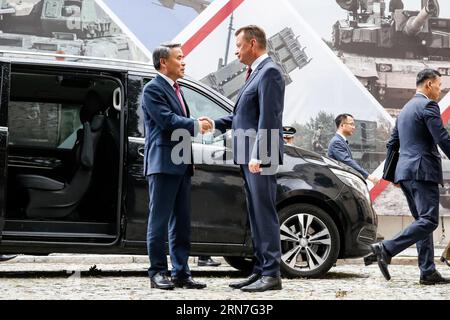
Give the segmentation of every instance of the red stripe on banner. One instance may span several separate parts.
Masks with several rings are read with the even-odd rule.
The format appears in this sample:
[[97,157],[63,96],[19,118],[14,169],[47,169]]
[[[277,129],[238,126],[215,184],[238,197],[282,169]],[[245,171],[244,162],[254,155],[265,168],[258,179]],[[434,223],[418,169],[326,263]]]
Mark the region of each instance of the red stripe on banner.
[[389,184],[391,182],[381,179],[380,182],[375,185],[370,191],[371,200],[374,201],[385,189]]
[[[372,201],[376,201],[375,200],[385,189],[388,186],[389,182],[384,180],[379,180],[381,181],[370,190],[370,194]],[[450,106],[449,106],[442,112],[441,117],[444,124],[445,125],[450,119]]]
[[444,123],[444,127],[445,125],[448,121],[450,118],[450,106],[448,106],[441,115],[443,123]]
[[188,40],[183,44],[182,49],[185,56],[186,56],[198,45],[213,31],[240,5],[246,0],[230,0],[216,14],[202,27]]

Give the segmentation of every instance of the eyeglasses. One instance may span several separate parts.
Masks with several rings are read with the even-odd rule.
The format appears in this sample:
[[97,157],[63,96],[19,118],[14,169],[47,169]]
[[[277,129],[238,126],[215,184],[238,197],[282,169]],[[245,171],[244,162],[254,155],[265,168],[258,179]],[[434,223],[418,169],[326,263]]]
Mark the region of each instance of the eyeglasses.
[[355,127],[355,123],[353,122],[349,123],[351,122],[346,122],[342,124],[346,124],[352,127]]

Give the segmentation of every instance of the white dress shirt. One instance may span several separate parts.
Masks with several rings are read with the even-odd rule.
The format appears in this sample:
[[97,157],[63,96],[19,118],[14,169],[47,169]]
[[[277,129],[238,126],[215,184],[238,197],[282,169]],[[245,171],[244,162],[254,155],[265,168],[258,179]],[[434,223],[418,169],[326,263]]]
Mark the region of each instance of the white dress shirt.
[[255,60],[250,67],[252,71],[250,75],[251,77],[251,75],[257,68],[262,61],[269,57],[270,56],[266,53],[262,55]]
[[340,133],[341,132],[335,132],[342,137],[343,137],[344,140],[348,143],[347,137]]
[[172,79],[165,75],[159,72],[157,72],[161,77],[167,81],[174,91],[175,91],[175,87],[174,89],[175,80],[174,82]]

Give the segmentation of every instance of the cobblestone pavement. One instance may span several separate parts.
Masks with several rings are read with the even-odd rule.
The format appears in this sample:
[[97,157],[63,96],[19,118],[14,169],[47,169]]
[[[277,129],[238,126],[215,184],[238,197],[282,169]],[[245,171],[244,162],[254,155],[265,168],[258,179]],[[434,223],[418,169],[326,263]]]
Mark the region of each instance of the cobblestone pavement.
[[[58,256],[42,257],[22,256],[7,262],[0,263],[0,299],[67,299],[98,300],[96,299],[139,300],[143,299],[156,300],[160,299],[169,300],[175,299],[184,300],[188,299],[245,300],[341,300],[380,299],[395,300],[410,299],[414,300],[433,299],[450,299],[450,285],[423,286],[419,284],[419,269],[413,265],[390,265],[392,281],[385,281],[376,264],[366,267],[360,263],[356,264],[339,264],[333,268],[321,279],[283,279],[283,290],[260,293],[245,293],[228,287],[229,282],[243,278],[242,274],[229,266],[222,260],[222,267],[197,267],[192,258],[190,263],[194,279],[207,283],[208,287],[203,290],[176,289],[172,291],[165,291],[150,288],[146,273],[147,263],[145,257],[115,257],[96,259],[93,255],[89,258],[67,256]],[[450,277],[450,268],[438,264],[438,270],[445,276]]]

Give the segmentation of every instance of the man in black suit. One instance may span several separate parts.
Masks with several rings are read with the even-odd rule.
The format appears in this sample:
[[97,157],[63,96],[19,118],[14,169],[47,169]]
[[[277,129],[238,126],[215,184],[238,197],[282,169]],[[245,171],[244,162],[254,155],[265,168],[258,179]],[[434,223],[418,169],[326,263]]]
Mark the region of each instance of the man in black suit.
[[376,257],[381,271],[386,280],[390,279],[388,268],[391,258],[416,243],[420,272],[420,284],[429,285],[441,283],[450,283],[450,279],[443,278],[435,268],[434,257],[433,232],[438,226],[439,210],[439,190],[438,185],[443,183],[441,160],[437,146],[439,146],[446,155],[450,158],[450,138],[442,122],[440,111],[437,101],[440,97],[442,80],[439,72],[432,69],[425,69],[416,76],[417,91],[415,95],[403,108],[399,115],[391,137],[387,144],[388,154],[396,150],[400,150],[399,158],[395,172],[395,183],[399,184],[406,197],[410,209],[415,221],[392,239],[373,244],[371,248]]
[[245,83],[238,95],[233,114],[219,119],[215,120],[215,127],[222,132],[229,128],[233,128],[233,154],[235,163],[239,164],[244,177],[248,211],[255,259],[255,265],[251,276],[246,281],[229,284],[233,288],[248,292],[256,292],[281,289],[280,266],[281,253],[280,240],[280,227],[277,212],[275,205],[276,201],[277,185],[275,173],[278,166],[282,161],[283,153],[283,143],[282,117],[284,102],[285,81],[282,74],[278,67],[268,55],[266,47],[267,42],[265,32],[259,27],[251,25],[239,29],[235,32],[237,49],[235,54],[241,62],[248,66]]
[[[172,134],[177,130],[181,129],[187,133],[189,150],[190,144],[190,137],[210,129],[210,125],[207,121],[191,119],[188,106],[184,99],[177,80],[183,77],[185,66],[183,53],[180,44],[165,44],[156,48],[153,53],[153,63],[159,74],[143,88],[142,107],[144,115],[145,139],[144,174],[147,178],[149,186],[149,213],[147,237],[148,252],[150,260],[150,267],[148,271],[152,288],[170,290],[176,287],[199,289],[207,286],[193,280],[188,265],[188,260],[190,248],[191,184],[191,177],[193,173],[193,167],[192,162],[175,163],[172,158],[173,148],[182,141],[172,141]],[[169,229],[169,248],[172,264],[171,281],[166,276],[168,270],[165,245]],[[187,160],[192,158],[187,154]]]

